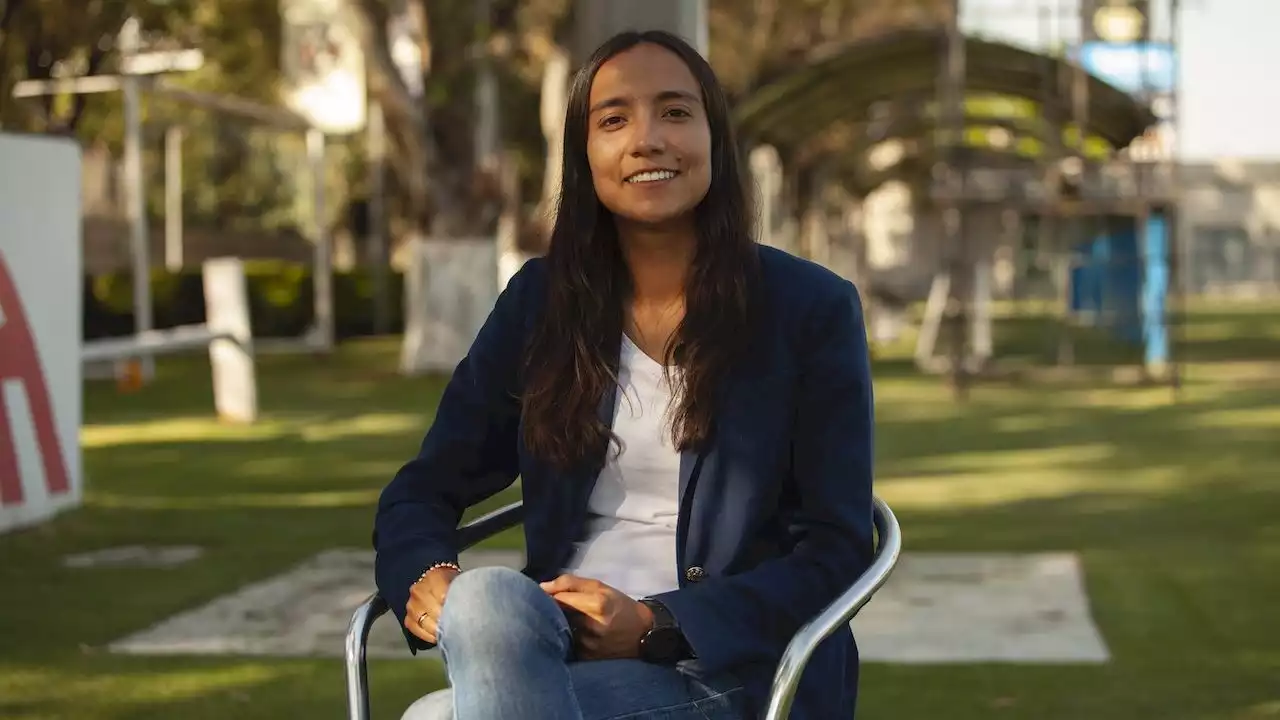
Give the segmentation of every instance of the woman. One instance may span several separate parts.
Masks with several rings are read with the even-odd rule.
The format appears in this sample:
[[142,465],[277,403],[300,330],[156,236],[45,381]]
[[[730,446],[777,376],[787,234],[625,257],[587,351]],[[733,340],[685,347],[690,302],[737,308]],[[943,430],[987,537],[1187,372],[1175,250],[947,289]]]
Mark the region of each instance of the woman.
[[[419,700],[404,717],[482,720],[649,718],[705,720],[752,717],[766,702],[773,673],[790,637],[868,567],[872,552],[872,394],[861,308],[852,285],[820,267],[754,243],[746,185],[724,95],[707,63],[683,41],[662,32],[623,33],[603,44],[574,79],[567,114],[561,197],[548,255],[528,262],[509,284],[450,382],[417,458],[406,464],[382,494],[376,522],[377,581],[416,650],[440,643],[452,688]],[[511,485],[522,479],[527,561],[523,571],[459,568],[453,532],[465,509]],[[852,717],[859,671],[852,634],[844,627],[818,649],[805,673],[791,717],[800,720]]]

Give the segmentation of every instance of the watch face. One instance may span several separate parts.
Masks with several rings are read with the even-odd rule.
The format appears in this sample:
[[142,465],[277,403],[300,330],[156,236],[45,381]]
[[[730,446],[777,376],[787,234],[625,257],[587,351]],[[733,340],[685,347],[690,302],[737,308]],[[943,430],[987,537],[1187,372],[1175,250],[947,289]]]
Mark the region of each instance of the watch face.
[[651,662],[667,662],[674,658],[679,650],[679,632],[672,628],[655,628],[646,634],[642,642],[641,651],[645,659]]

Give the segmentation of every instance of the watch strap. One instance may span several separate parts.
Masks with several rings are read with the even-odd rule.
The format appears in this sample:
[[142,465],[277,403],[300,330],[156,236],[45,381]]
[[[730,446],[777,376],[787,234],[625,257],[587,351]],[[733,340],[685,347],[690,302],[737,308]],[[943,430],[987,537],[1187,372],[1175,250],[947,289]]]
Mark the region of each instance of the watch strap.
[[644,598],[638,601],[648,607],[653,616],[654,621],[653,628],[673,628],[678,627],[676,620],[670,611],[664,604],[657,600],[652,598]]
[[642,649],[653,644],[650,640],[659,635],[667,635],[666,642],[660,644],[671,646],[671,652],[663,653],[662,657],[648,656],[644,659],[654,662],[675,663],[695,656],[686,638],[674,616],[666,606],[656,599],[650,598],[642,598],[640,602],[650,609],[653,616],[653,626],[645,635],[642,641]]

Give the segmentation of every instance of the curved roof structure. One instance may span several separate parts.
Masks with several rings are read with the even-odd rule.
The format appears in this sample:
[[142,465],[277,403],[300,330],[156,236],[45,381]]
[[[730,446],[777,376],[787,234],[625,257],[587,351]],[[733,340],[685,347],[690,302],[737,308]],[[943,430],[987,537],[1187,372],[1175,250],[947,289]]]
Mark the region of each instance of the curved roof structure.
[[[885,161],[873,163],[867,157],[861,162],[839,162],[832,168],[833,174],[847,190],[859,197],[865,197],[882,185],[893,180],[931,177],[939,148],[935,143],[920,138],[901,143]],[[1044,180],[1042,167],[1026,154],[1013,147],[1003,148],[969,146],[962,149],[962,158],[970,164],[996,173],[1007,191],[1011,186],[1020,193],[1025,191],[1034,196]],[[1024,136],[1014,136],[1014,140],[1031,139]]]
[[[946,32],[934,29],[901,31],[816,52],[804,65],[762,83],[734,107],[739,132],[750,142],[774,145],[785,151],[795,150],[839,122],[872,123],[877,103],[908,97],[935,99],[941,96],[939,82],[946,45]],[[1071,117],[1075,67],[1060,60],[1001,43],[966,37],[964,93],[991,93],[1022,98],[1039,104],[1041,111],[1053,125],[1064,126]],[[1122,91],[1092,76],[1088,77],[1086,132],[1101,137],[1114,148],[1124,147],[1156,121],[1150,110]],[[933,123],[923,123],[920,130],[925,133]]]

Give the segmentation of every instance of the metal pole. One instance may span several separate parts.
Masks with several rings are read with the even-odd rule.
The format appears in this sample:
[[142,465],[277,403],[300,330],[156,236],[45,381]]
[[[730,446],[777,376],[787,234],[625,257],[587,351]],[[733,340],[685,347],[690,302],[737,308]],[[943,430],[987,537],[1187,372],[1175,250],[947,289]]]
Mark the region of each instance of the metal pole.
[[[1077,135],[1075,146],[1082,147],[1085,129],[1078,118],[1080,106],[1079,87],[1063,74],[1071,71],[1068,64],[1056,65],[1049,61],[1045,74],[1044,108],[1053,108],[1055,118],[1052,151],[1048,158],[1050,165],[1045,175],[1049,184],[1045,209],[1041,219],[1040,243],[1050,249],[1050,276],[1054,293],[1050,316],[1057,316],[1058,322],[1052,326],[1054,343],[1053,356],[1055,365],[1069,365],[1074,361],[1071,321],[1071,276],[1074,262],[1071,244],[1073,232],[1078,233],[1083,221],[1078,213],[1073,216],[1067,215],[1062,194],[1065,173],[1064,162],[1068,155],[1078,158],[1083,154],[1067,147],[1064,137],[1067,128],[1074,125]],[[1056,0],[1052,34],[1059,37],[1072,11],[1066,3]],[[1059,88],[1070,87],[1072,105],[1066,110],[1059,105]],[[1081,79],[1085,75],[1073,73],[1072,78]]]
[[[1151,341],[1148,315],[1151,309],[1146,303],[1147,292],[1146,288],[1152,281],[1149,273],[1152,264],[1151,221],[1152,209],[1150,199],[1144,193],[1139,200],[1137,216],[1134,221],[1136,244],[1136,261],[1140,267],[1139,275],[1142,279],[1135,309],[1136,318],[1125,318],[1130,321],[1136,321],[1140,330],[1141,343],[1138,364],[1141,377],[1148,381],[1158,380],[1155,375],[1161,369],[1153,367],[1148,357]],[[1140,184],[1139,193],[1143,192]]]
[[[132,260],[135,332],[141,334],[153,329],[153,312],[150,283],[150,253],[143,176],[139,77],[124,73],[122,80],[124,127],[124,174]],[[118,49],[125,59],[139,52],[141,41],[140,20],[131,16],[124,22],[118,38]],[[154,374],[154,363],[152,355],[142,354],[142,377],[148,379]]]
[[1058,329],[1056,355],[1056,364],[1060,366],[1069,366],[1074,364],[1074,351],[1072,319],[1072,272],[1076,266],[1073,248],[1085,221],[1080,214],[1060,218],[1055,211],[1052,224],[1046,227],[1052,242],[1059,249],[1055,254],[1054,275],[1057,294],[1056,303],[1061,314]]
[[165,257],[166,267],[173,272],[181,271],[184,263],[183,248],[184,217],[183,212],[182,144],[184,132],[181,126],[173,125],[166,130],[165,143]]
[[375,100],[369,105],[367,136],[369,160],[369,176],[370,192],[368,204],[367,227],[371,266],[374,287],[373,300],[374,328],[375,334],[382,335],[390,332],[390,314],[389,267],[390,261],[389,244],[385,224],[385,161],[386,157],[385,118],[381,103]]
[[1170,0],[1170,44],[1174,68],[1168,123],[1173,134],[1169,160],[1171,168],[1169,195],[1170,199],[1168,224],[1170,239],[1168,244],[1170,256],[1169,281],[1174,294],[1169,336],[1169,363],[1170,381],[1174,402],[1179,399],[1182,386],[1182,369],[1180,361],[1183,337],[1185,330],[1185,302],[1187,289],[1183,275],[1187,237],[1183,229],[1181,206],[1183,195],[1181,153],[1181,95],[1182,67],[1179,48],[1180,16],[1180,0]]
[[[1057,357],[1059,365],[1073,365],[1075,361],[1075,335],[1071,320],[1072,310],[1072,271],[1077,267],[1074,250],[1085,242],[1096,241],[1096,232],[1085,238],[1080,237],[1083,228],[1089,227],[1093,223],[1084,223],[1078,215],[1071,219],[1071,224],[1068,228],[1061,280],[1060,297],[1062,320]],[[1086,170],[1086,144],[1089,128],[1089,75],[1082,65],[1076,64],[1071,70],[1071,108],[1072,122],[1076,129],[1076,143],[1071,152],[1080,174],[1082,184],[1088,174]],[[1104,226],[1108,236],[1112,236],[1110,220],[1104,219]],[[1096,312],[1100,319],[1104,317],[1103,308],[1099,307]],[[1109,258],[1107,262],[1109,270],[1115,260]],[[1108,279],[1103,281],[1103,287],[1110,283]]]
[[314,309],[313,341],[319,349],[326,352],[332,349],[334,341],[334,321],[332,299],[332,260],[329,234],[326,221],[325,192],[325,136],[321,130],[313,128],[307,131],[306,140],[308,163],[312,180],[313,203],[312,212],[314,255],[313,281],[315,294]]
[[477,28],[472,47],[473,59],[477,64],[474,92],[474,104],[476,112],[476,123],[474,129],[475,154],[480,168],[485,172],[496,173],[498,164],[499,129],[497,85],[495,80],[493,64],[487,45],[491,32],[491,8],[489,0],[475,0],[474,7]]
[[960,30],[960,0],[952,0],[944,51],[944,95],[941,113],[946,131],[943,135],[946,143],[942,149],[944,160],[943,174],[946,179],[946,193],[941,208],[942,240],[950,258],[952,311],[950,315],[950,366],[953,390],[958,401],[967,399],[969,380],[967,371],[968,337],[968,303],[973,284],[968,277],[969,256],[961,207],[967,187],[967,173],[957,169],[964,130],[963,123],[966,68],[965,39]]

